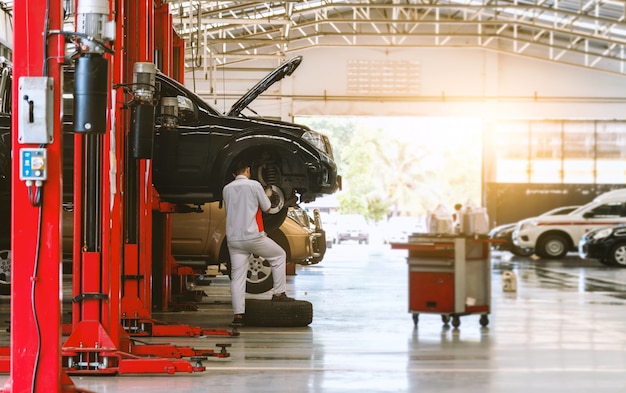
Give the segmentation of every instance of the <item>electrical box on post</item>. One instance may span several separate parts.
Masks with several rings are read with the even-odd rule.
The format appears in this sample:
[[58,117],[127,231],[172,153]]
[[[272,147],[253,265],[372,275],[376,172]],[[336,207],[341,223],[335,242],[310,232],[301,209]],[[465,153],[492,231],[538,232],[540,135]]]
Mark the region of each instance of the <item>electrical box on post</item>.
[[42,181],[47,179],[47,152],[45,148],[22,148],[20,151],[20,179],[24,181],[30,180],[35,181],[39,180]]
[[51,143],[53,139],[53,79],[48,77],[19,77],[19,108],[18,139],[19,143],[46,144]]

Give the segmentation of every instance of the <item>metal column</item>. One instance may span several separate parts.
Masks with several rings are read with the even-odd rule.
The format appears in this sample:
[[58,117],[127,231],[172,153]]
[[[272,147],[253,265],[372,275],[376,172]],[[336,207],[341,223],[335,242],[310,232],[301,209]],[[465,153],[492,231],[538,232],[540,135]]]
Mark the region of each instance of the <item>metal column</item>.
[[[60,338],[62,308],[61,289],[61,237],[62,173],[61,64],[64,60],[64,37],[58,34],[48,35],[51,30],[60,30],[62,25],[62,6],[60,0],[32,0],[15,2],[13,15],[14,33],[14,45],[12,143],[13,157],[17,158],[22,148],[46,148],[45,168],[48,178],[39,186],[27,186],[25,182],[20,180],[20,164],[14,159],[12,170],[12,232],[11,247],[13,254],[12,274],[11,315],[10,380],[2,390],[8,392],[48,392],[77,391],[62,369]],[[20,107],[20,100],[30,100],[30,107],[47,105],[39,99],[29,98],[19,90],[21,77],[46,76],[52,79],[52,101],[46,104],[52,106],[52,117],[49,127],[52,131],[52,141],[35,141],[24,143],[17,137],[23,132],[19,117],[27,116]],[[7,361],[6,356],[3,360],[3,367]]]

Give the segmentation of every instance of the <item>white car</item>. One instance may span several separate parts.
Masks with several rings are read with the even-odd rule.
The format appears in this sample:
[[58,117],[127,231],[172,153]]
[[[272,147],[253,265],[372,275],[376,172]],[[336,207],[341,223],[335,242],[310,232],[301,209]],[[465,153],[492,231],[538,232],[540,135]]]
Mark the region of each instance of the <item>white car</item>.
[[384,243],[388,244],[395,243],[407,243],[409,236],[415,233],[425,233],[426,231],[424,220],[417,217],[407,216],[394,216],[389,218],[385,226],[384,237]]
[[561,259],[570,251],[577,251],[579,242],[583,235],[592,230],[617,224],[626,223],[626,188],[605,193],[597,197],[591,202],[580,207],[567,215],[547,216],[542,216],[526,219],[518,222],[512,236],[515,246],[535,249],[535,254],[542,258],[549,259]]

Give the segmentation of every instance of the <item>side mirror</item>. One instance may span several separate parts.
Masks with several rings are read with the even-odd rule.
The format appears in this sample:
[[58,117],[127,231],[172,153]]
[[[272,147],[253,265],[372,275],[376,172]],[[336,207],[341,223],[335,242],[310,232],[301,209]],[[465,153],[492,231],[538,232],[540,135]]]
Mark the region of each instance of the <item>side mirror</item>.
[[192,100],[187,97],[181,96],[177,96],[178,104],[178,112],[182,119],[189,122],[195,122],[198,118],[198,114],[197,109]]
[[591,218],[595,217],[595,214],[592,212],[586,212],[584,213],[583,214],[583,218]]

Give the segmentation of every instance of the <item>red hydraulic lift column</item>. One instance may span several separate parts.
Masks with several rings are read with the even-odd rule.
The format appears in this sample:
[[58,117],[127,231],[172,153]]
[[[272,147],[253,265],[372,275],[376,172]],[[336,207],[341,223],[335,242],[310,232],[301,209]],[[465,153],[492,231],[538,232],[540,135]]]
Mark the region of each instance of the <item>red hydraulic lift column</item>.
[[[125,110],[120,118],[121,131],[124,129],[125,151],[123,171],[124,175],[124,257],[122,265],[122,281],[121,316],[123,325],[127,332],[131,333],[140,328],[135,321],[151,318],[151,291],[150,280],[152,273],[151,254],[152,248],[151,185],[151,174],[148,157],[132,156],[131,151],[140,147],[134,146],[130,131],[125,130],[129,123],[130,110]],[[122,3],[124,8],[123,19],[123,36],[119,37],[124,48],[124,55],[120,60],[120,83],[132,84],[134,64],[140,62],[151,63],[153,59],[154,37],[154,5],[152,0],[137,1],[133,0],[124,0]]]
[[[87,375],[141,373],[166,373],[204,371],[201,361],[207,356],[229,357],[224,348],[220,354],[210,350],[198,351],[188,347],[177,347],[167,344],[146,344],[131,340],[122,327],[120,309],[123,303],[124,275],[134,275],[139,279],[144,272],[138,265],[139,258],[136,254],[143,237],[132,247],[127,247],[122,235],[127,227],[127,212],[135,210],[126,206],[124,182],[126,170],[128,147],[125,138],[129,122],[127,97],[122,88],[132,85],[124,76],[129,74],[126,68],[125,44],[132,40],[128,36],[129,25],[136,24],[140,18],[127,19],[127,11],[141,2],[146,9],[151,8],[152,0],[127,1],[118,8],[118,2],[107,2],[105,7],[84,7],[85,16],[103,18],[113,16],[116,23],[117,35],[115,51],[107,48],[104,54],[87,46],[98,42],[90,40],[84,43],[86,49],[77,60],[74,85],[93,83],[95,88],[84,89],[88,92],[104,92],[106,119],[95,119],[87,124],[94,125],[88,129],[76,129],[84,124],[75,119],[74,124],[76,133],[75,154],[77,166],[74,183],[75,233],[74,259],[73,280],[73,316],[72,333],[63,346],[64,364],[68,373]],[[83,103],[78,105],[75,93],[75,115],[88,114],[90,106]],[[143,290],[131,286],[129,292],[137,297]],[[195,365],[177,358],[190,357]],[[81,65],[85,67],[81,72],[79,80],[78,70]],[[93,36],[85,33],[80,38]],[[110,60],[111,68],[104,60]]]
[[64,57],[64,37],[56,33],[48,36],[48,31],[61,29],[62,9],[60,0],[15,1],[13,14],[14,42],[12,141],[13,164],[12,171],[12,230],[11,247],[12,251],[11,338],[11,377],[2,392],[56,392],[77,390],[63,371],[60,342],[62,309],[61,272],[62,251],[61,246],[62,166],[61,67]]
[[[137,157],[129,154],[125,155],[125,230],[124,257],[122,277],[122,324],[130,336],[197,336],[204,335],[239,336],[237,330],[209,329],[183,324],[166,324],[151,318],[154,304],[152,298],[153,290],[159,297],[155,303],[162,304],[162,309],[166,309],[170,303],[172,287],[172,280],[183,281],[193,277],[194,272],[191,268],[179,266],[171,255],[169,244],[171,237],[171,214],[174,210],[174,205],[160,202],[156,191],[152,188],[151,173],[151,145],[147,152],[143,147],[129,147],[137,138],[127,137],[126,151],[141,150],[143,156]],[[174,77],[172,63],[173,39],[174,33],[168,4],[158,0],[145,3],[126,0],[125,21],[140,21],[136,23],[125,23],[127,27],[124,39],[125,48],[120,83],[128,83],[133,80],[134,65],[139,62],[155,62],[164,74]],[[160,286],[153,289],[155,283]],[[121,124],[129,124],[123,120]]]

